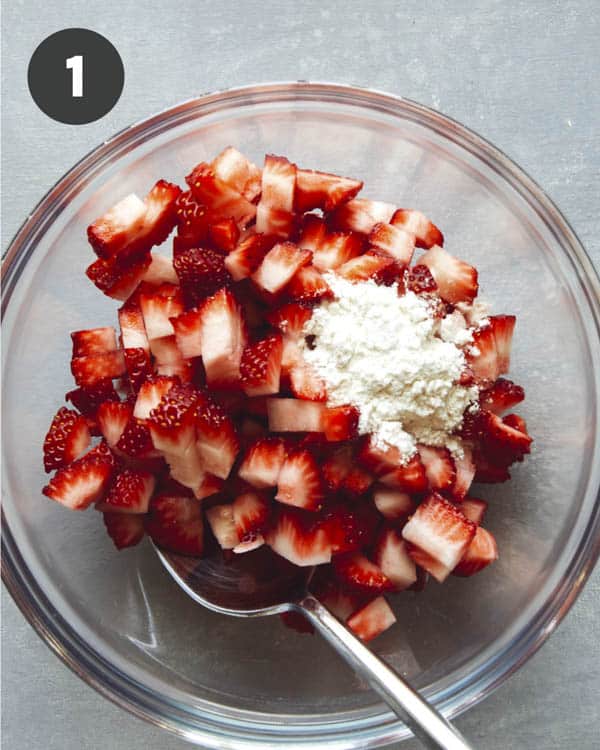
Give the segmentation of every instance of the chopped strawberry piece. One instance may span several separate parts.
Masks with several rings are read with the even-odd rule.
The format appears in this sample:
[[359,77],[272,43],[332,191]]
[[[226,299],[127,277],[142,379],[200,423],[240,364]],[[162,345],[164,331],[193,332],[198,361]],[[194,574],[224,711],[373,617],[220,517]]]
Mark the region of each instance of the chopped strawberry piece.
[[267,404],[269,427],[272,432],[321,432],[322,413],[325,407],[322,403],[296,399],[269,398]]
[[498,360],[497,355],[494,333],[493,329],[491,325],[486,325],[473,331],[473,345],[467,349],[467,363],[476,378],[481,381],[488,382],[492,382],[496,380],[499,374]]
[[460,509],[467,518],[480,526],[487,508],[487,503],[483,500],[471,497],[465,497],[459,504]]
[[[434,557],[420,548],[412,544],[407,545],[409,554],[417,566],[417,582],[411,587],[415,590],[421,590],[424,586],[428,575],[433,576],[439,583],[443,583],[452,571],[451,567],[442,563]],[[419,575],[419,571],[423,571],[425,575],[425,580],[421,583]]]
[[507,464],[511,462],[503,458],[498,462],[493,462],[490,458],[479,451],[474,453],[475,473],[475,481],[482,483],[500,483],[510,480],[510,475]]
[[139,419],[146,419],[150,416],[150,412],[157,407],[161,400],[167,393],[178,381],[175,377],[158,376],[150,379],[143,383],[138,393],[133,412],[134,416]]
[[336,556],[333,560],[333,568],[338,579],[345,585],[365,593],[376,594],[395,588],[393,583],[376,564],[360,554],[354,553],[349,553]]
[[123,301],[129,297],[141,281],[151,263],[151,257],[149,253],[130,263],[121,264],[116,258],[99,258],[86,269],[86,275],[104,294],[112,298]]
[[365,595],[354,591],[350,592],[343,589],[337,581],[328,581],[324,584],[317,583],[314,578],[311,584],[311,589],[322,604],[340,621],[344,622],[364,604]]
[[195,411],[200,395],[197,389],[189,383],[172,386],[150,413],[148,424],[153,443],[156,449],[166,453],[182,455],[195,438]]
[[277,334],[268,337],[246,347],[243,352],[240,367],[240,374],[242,387],[247,395],[251,397],[269,395],[278,393],[280,384],[281,363],[283,347],[281,335]]
[[436,282],[440,296],[444,301],[454,304],[458,302],[472,302],[478,291],[478,274],[475,268],[451,255],[441,247],[434,245],[419,259],[419,263],[428,266]]
[[240,244],[231,251],[224,260],[224,264],[231,276],[235,281],[239,281],[250,276],[255,272],[262,262],[265,256],[274,245],[273,238],[267,236],[262,234],[253,234],[240,242]]
[[406,518],[415,511],[416,505],[414,501],[408,493],[390,489],[384,486],[378,486],[373,493],[373,499],[376,509],[387,519],[393,521]]
[[479,526],[474,537],[457,566],[453,569],[453,574],[458,576],[465,577],[473,575],[489,565],[498,558],[498,551],[496,542],[492,534],[485,529]]
[[212,169],[217,178],[228,185],[234,190],[244,196],[247,200],[252,201],[260,194],[261,186],[261,170],[234,147],[228,146],[211,162]]
[[147,378],[151,377],[153,373],[151,361],[149,355],[142,347],[137,348],[127,348],[123,350],[128,379],[133,393],[137,394],[141,386]]
[[202,357],[208,384],[214,387],[238,382],[240,377],[240,366],[243,350],[246,344],[246,336],[245,327],[240,308],[233,295],[227,289],[222,289],[214,295],[206,300],[201,309],[201,341]]
[[122,350],[117,350],[101,354],[97,354],[74,358],[71,362],[71,371],[78,386],[83,387],[90,387],[107,378],[113,379],[119,377],[125,373],[125,362]]
[[312,454],[307,450],[299,450],[289,454],[285,459],[280,471],[277,483],[277,492],[275,499],[282,503],[313,511],[320,509],[324,497],[323,484],[318,464]]
[[327,211],[331,211],[335,209],[341,204],[354,198],[364,185],[361,181],[312,170],[298,169],[296,173],[296,190],[294,200],[294,209],[301,213],[317,208]]
[[95,507],[102,512],[145,514],[148,510],[150,499],[154,491],[156,480],[152,473],[136,471],[129,469],[124,469],[117,473],[105,498]]
[[117,349],[116,333],[114,327],[103,327],[94,329],[77,331],[71,333],[72,345],[72,358],[113,352]]
[[266,497],[262,494],[257,492],[247,492],[236,497],[233,503],[233,516],[238,537],[243,542],[248,542],[256,540],[266,529],[270,511],[270,504]]
[[290,386],[293,394],[299,399],[311,401],[324,402],[327,398],[326,386],[324,381],[317,373],[314,367],[303,359],[299,351],[289,358],[294,360],[289,369]]
[[44,466],[46,473],[66,466],[78,458],[86,451],[90,444],[90,432],[85,418],[72,410],[62,407],[58,411],[54,417],[44,440],[43,448],[44,458]]
[[239,239],[240,234],[239,229],[234,220],[230,218],[226,218],[210,224],[209,227],[209,239],[215,248],[225,253],[231,252],[235,247]]
[[503,374],[509,372],[512,340],[516,319],[515,315],[498,315],[489,317],[489,322],[494,334],[498,373]]
[[442,233],[426,216],[419,211],[412,209],[398,209],[391,218],[390,222],[393,226],[401,228],[406,232],[411,234],[415,237],[416,245],[423,248],[430,248],[435,245],[443,246],[444,240]]
[[145,328],[149,341],[174,334],[174,330],[170,320],[171,317],[176,317],[184,311],[183,300],[179,289],[175,287],[172,295],[167,296],[158,292],[154,294],[142,294],[140,300],[140,305],[144,321]]
[[284,288],[291,280],[301,267],[309,263],[311,259],[311,253],[290,242],[278,243],[271,248],[251,277],[256,284],[268,293],[275,294]]
[[67,466],[59,469],[42,490],[43,494],[68,508],[72,510],[84,510],[91,504],[101,499],[109,487],[114,468],[114,460],[111,454],[95,448]]
[[523,418],[516,414],[510,414],[503,417],[503,423],[508,426],[515,429],[522,433],[528,434],[526,423]]
[[213,506],[206,510],[206,518],[213,534],[222,549],[233,549],[240,541],[234,520],[232,504],[222,504]]
[[415,294],[424,294],[436,292],[438,288],[436,282],[427,266],[420,263],[410,269],[407,278],[407,288]]
[[124,349],[132,349],[141,348],[149,353],[149,344],[141,309],[137,306],[124,306],[119,309],[118,314],[122,345]]
[[233,422],[220,406],[206,397],[199,401],[196,411],[196,445],[201,460],[206,470],[218,477],[223,479],[227,478],[236,459],[239,449],[239,439],[236,431]]
[[107,532],[118,550],[137,545],[143,538],[145,534],[143,516],[134,514],[128,514],[112,512],[103,512],[103,519]]
[[326,489],[336,492],[341,489],[346,478],[353,464],[353,451],[351,446],[346,445],[331,453],[322,463],[321,468],[322,475]]
[[423,465],[418,457],[415,456],[409,460],[407,464],[397,467],[386,473],[382,474],[379,478],[384,485],[412,493],[416,493],[423,492],[427,487],[427,479]]
[[332,213],[331,220],[335,227],[343,231],[352,231],[369,234],[377,223],[389,223],[397,208],[392,204],[360,198],[351,200],[343,204]]
[[394,614],[386,600],[383,596],[379,596],[351,615],[347,620],[348,627],[365,642],[371,641],[390,627],[396,622],[396,618]]
[[377,542],[374,553],[374,561],[383,573],[391,582],[397,591],[401,591],[413,585],[417,580],[416,566],[409,554],[406,541],[402,539],[400,531],[389,527],[382,531]]
[[112,401],[110,400],[99,405],[96,415],[96,418],[101,432],[110,448],[114,448],[118,442],[128,423],[132,415],[133,410],[131,405],[125,402]]
[[456,470],[454,461],[449,451],[444,448],[438,448],[430,446],[419,445],[418,450],[421,461],[423,464],[429,485],[434,490],[444,490],[449,488],[455,483],[456,475]]
[[203,549],[203,521],[200,503],[195,499],[166,495],[161,495],[152,499],[146,519],[145,524],[146,533],[161,547],[173,552],[195,556],[201,556]]
[[358,436],[358,428],[359,412],[353,405],[343,405],[341,406],[328,408],[324,410],[322,418],[323,431],[327,440],[331,442],[349,440]]
[[310,250],[313,254],[319,249],[327,234],[327,224],[323,218],[311,213],[305,215],[302,219],[297,242],[298,246],[304,249]]
[[461,499],[465,497],[472,483],[475,473],[475,466],[472,459],[472,455],[471,451],[468,447],[463,445],[463,457],[455,457],[454,462],[456,473],[456,477],[452,486],[451,493],[455,499]]
[[194,490],[195,499],[201,500],[212,496],[221,492],[224,486],[224,481],[220,478],[206,471],[202,480]]
[[191,174],[186,177],[186,181],[190,188],[194,198],[207,207],[216,217],[225,218],[232,217],[241,228],[246,226],[256,217],[256,206],[218,177],[209,164],[201,163],[195,167]]
[[231,283],[231,278],[225,266],[224,258],[222,254],[209,248],[192,247],[177,253],[174,258],[174,267],[180,282],[185,304],[188,309],[198,306],[201,302],[211,295],[215,294],[219,289]]
[[167,257],[154,252],[152,256],[151,263],[143,276],[142,281],[153,286],[159,286],[163,284],[178,284],[178,278],[174,268],[172,258]]
[[345,478],[342,484],[342,488],[350,494],[359,496],[364,494],[374,482],[374,477],[362,468],[358,466],[352,466]]
[[210,222],[216,220],[211,212],[200,202],[195,199],[190,189],[189,190],[181,193],[176,202],[175,207],[178,232],[173,241],[174,255],[176,250],[181,251],[188,248],[202,246],[207,242]]
[[372,279],[379,283],[384,281],[390,279],[390,273],[395,267],[395,262],[393,258],[368,252],[361,256],[350,260],[337,269],[336,273],[349,281],[354,282],[366,281]]
[[415,239],[414,235],[397,226],[391,224],[379,223],[373,227],[368,237],[369,244],[379,252],[391,257],[401,264],[408,265],[411,261],[413,256],[415,245]]
[[125,427],[116,444],[116,449],[121,453],[133,458],[145,458],[157,456],[148,426],[138,418],[132,416]]
[[270,234],[285,238],[290,236],[293,226],[294,195],[296,180],[296,165],[289,162],[286,158],[267,154],[262,173],[261,198],[256,210],[256,230],[261,233]]
[[405,462],[398,448],[391,445],[380,447],[370,437],[359,452],[358,457],[361,462],[378,477],[383,484],[393,488],[415,493],[424,491],[427,487],[427,479],[424,468],[417,454]]
[[479,401],[481,408],[500,415],[524,400],[525,393],[522,387],[507,379],[502,378],[498,378],[492,385],[480,392]]
[[155,369],[157,374],[164,376],[178,377],[183,382],[190,382],[192,377],[192,367],[190,362],[183,359],[177,345],[175,336],[166,336],[161,338],[151,340],[150,345],[152,353],[155,359]]
[[462,512],[454,505],[436,493],[429,495],[417,509],[403,529],[402,537],[435,559],[440,564],[452,570],[461,558],[475,534],[477,526],[466,518]]
[[327,283],[320,272],[312,265],[301,267],[290,281],[285,290],[286,295],[295,301],[308,303],[318,301],[333,295]]
[[99,381],[92,386],[78,388],[71,391],[66,394],[66,400],[71,402],[75,407],[86,419],[92,434],[100,434],[96,421],[96,414],[99,405],[107,400],[120,401],[119,396],[114,387],[112,379],[108,378]]
[[486,453],[491,456],[506,457],[508,463],[522,459],[523,455],[529,453],[532,439],[528,434],[515,427],[511,426],[511,419],[507,424],[506,419],[502,420],[499,416],[488,412],[482,412],[483,432],[483,441]]
[[196,444],[192,441],[183,451],[175,452],[163,452],[163,455],[169,467],[170,475],[181,485],[191,490],[198,499],[207,495],[199,490],[204,486],[207,475],[204,466],[199,454]]
[[379,520],[369,504],[363,503],[349,507],[344,499],[340,503],[329,505],[321,512],[320,527],[325,530],[333,554],[348,552],[355,552],[372,543]]
[[359,235],[339,232],[329,232],[323,219],[309,213],[304,218],[298,241],[298,246],[313,253],[312,263],[321,272],[338,268],[349,260],[361,254],[363,247],[363,240]]
[[298,566],[310,566],[331,562],[331,547],[325,531],[313,520],[312,516],[300,510],[291,508],[280,508],[275,515],[273,522],[265,535],[266,543],[278,554]]
[[312,316],[312,310],[308,307],[295,303],[286,304],[279,308],[269,311],[267,318],[272,325],[280,330],[284,335],[297,341],[303,337],[303,328],[305,324]]
[[178,315],[170,320],[174,330],[176,343],[181,355],[185,359],[190,359],[201,356],[202,352],[201,345],[201,323],[202,315],[200,310],[196,309],[192,309]]

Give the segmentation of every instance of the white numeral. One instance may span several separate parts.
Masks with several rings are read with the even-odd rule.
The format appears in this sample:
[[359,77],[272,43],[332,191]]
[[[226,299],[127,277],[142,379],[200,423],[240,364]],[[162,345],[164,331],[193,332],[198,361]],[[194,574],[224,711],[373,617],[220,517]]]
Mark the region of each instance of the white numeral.
[[83,97],[83,55],[77,55],[66,59],[66,68],[72,70],[72,97]]

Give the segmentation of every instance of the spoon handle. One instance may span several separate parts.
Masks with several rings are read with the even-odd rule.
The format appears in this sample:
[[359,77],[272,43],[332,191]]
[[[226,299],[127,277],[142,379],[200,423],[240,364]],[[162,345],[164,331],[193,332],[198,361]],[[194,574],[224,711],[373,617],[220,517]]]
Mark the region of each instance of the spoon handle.
[[372,687],[407,725],[426,747],[435,750],[473,750],[457,730],[430,704],[399,675],[371,651],[346,627],[336,618],[312,594],[308,594],[296,604],[326,639],[351,666],[354,670],[365,678]]

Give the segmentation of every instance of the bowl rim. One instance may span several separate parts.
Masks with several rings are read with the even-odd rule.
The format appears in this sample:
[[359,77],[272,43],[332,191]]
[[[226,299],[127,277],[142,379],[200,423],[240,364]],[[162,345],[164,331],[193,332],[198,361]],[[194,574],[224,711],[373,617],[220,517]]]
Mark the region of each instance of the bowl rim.
[[[150,139],[169,129],[218,109],[235,108],[239,103],[287,101],[293,99],[345,103],[374,108],[393,114],[411,114],[430,129],[454,139],[461,146],[479,158],[485,157],[511,186],[546,222],[567,243],[571,263],[585,292],[600,338],[600,279],[579,238],[555,204],[538,184],[503,152],[477,133],[450,117],[410,99],[376,89],[329,82],[300,80],[252,84],[211,91],[168,107],[121,130],[82,157],[46,193],[16,232],[3,258],[1,268],[3,318],[20,273],[41,237],[62,212],[74,187],[81,189],[99,173],[109,158],[118,158],[121,148],[139,145],[138,138],[144,134]],[[132,682],[111,665],[98,676],[98,661],[104,661],[61,617],[47,618],[52,606],[24,562],[8,526],[2,508],[2,579],[16,604],[42,640],[71,670],[108,699],[135,715],[191,741],[212,748],[250,749],[272,746],[264,736],[258,739],[216,735],[213,731],[191,727],[178,719],[177,713],[160,714],[155,696],[136,682],[137,693],[129,692],[118,681]],[[600,554],[600,493],[563,576],[536,613],[507,647],[498,652],[482,674],[477,674],[448,697],[444,695],[438,706],[449,719],[479,702],[511,676],[539,649],[569,611],[587,580]],[[358,727],[339,721],[345,732],[333,740],[337,748],[371,748],[411,736],[404,724],[388,713],[378,713],[376,725],[363,725],[365,732],[349,734]],[[285,738],[285,745],[313,747],[317,734],[298,741],[291,736]],[[512,660],[504,659],[510,651],[514,651]]]

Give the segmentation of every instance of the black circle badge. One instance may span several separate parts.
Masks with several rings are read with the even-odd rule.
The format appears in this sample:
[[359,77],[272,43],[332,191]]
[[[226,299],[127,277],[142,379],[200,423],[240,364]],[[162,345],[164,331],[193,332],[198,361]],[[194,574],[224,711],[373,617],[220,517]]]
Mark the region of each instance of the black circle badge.
[[30,61],[28,71],[28,84],[31,95],[39,108],[52,119],[69,124],[85,124],[95,121],[109,112],[119,99],[124,85],[124,70],[121,58],[114,46],[103,36],[93,31],[80,28],[72,28],[59,31],[49,36],[37,47]]

